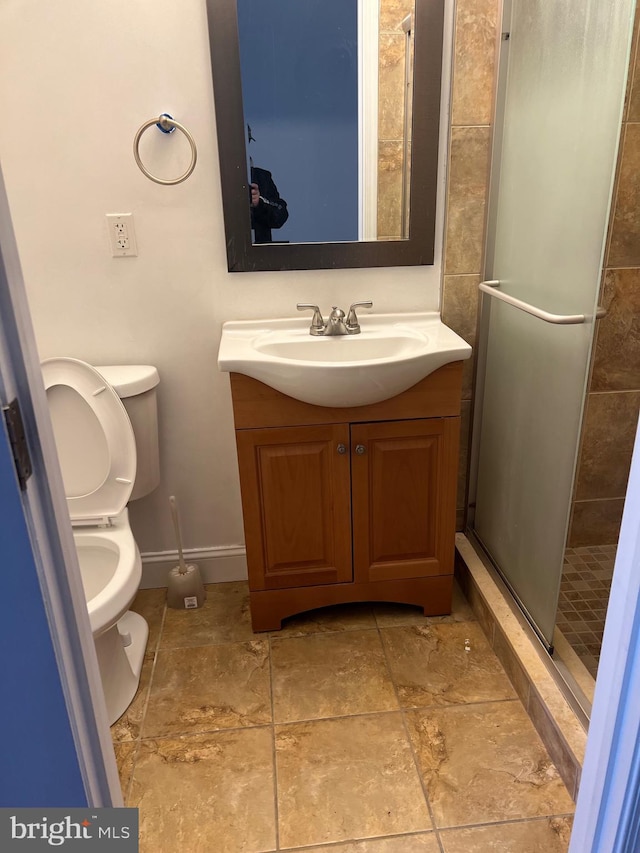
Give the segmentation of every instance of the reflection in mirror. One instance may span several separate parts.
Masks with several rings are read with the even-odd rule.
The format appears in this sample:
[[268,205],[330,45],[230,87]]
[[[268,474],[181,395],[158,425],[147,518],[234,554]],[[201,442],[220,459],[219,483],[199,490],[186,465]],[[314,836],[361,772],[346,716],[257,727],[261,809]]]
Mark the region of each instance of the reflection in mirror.
[[[243,108],[246,125],[252,130],[247,135],[248,151],[254,170],[259,167],[258,177],[275,184],[288,206],[289,218],[272,238],[296,243],[358,240],[359,139],[358,116],[358,27],[357,0],[237,0]],[[266,198],[252,208],[252,220],[258,220],[253,242],[260,240],[260,220],[279,210]]]
[[414,16],[412,10],[404,18],[402,22],[403,35],[402,40],[404,48],[402,55],[402,59],[404,66],[404,76],[401,101],[403,118],[401,164],[401,182],[402,186],[400,236],[406,239],[408,235],[408,228],[410,209],[410,181],[411,159],[411,120],[413,104],[413,71],[414,47],[413,30]]
[[229,266],[229,270],[293,269],[433,263],[433,255],[442,40],[442,0],[207,0]]

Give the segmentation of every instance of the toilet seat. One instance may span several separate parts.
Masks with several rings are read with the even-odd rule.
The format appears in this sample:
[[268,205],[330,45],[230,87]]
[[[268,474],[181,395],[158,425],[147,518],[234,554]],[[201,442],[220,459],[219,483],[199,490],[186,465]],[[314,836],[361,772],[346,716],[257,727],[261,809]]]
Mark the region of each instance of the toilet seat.
[[73,531],[74,542],[78,556],[80,575],[87,605],[92,633],[95,638],[118,622],[127,611],[139,588],[142,574],[141,558],[129,525],[127,509],[114,519],[113,524],[107,529],[92,527],[75,527]]
[[42,362],[42,370],[72,525],[106,524],[124,509],[130,497],[136,473],[136,446],[132,426],[123,404],[115,391],[91,365],[73,358],[51,358]]

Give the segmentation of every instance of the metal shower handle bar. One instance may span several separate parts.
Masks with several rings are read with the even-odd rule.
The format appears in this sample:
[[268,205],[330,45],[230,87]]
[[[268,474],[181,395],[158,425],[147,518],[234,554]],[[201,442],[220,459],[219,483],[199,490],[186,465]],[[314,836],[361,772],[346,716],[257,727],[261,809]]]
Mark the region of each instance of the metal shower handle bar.
[[[195,167],[197,159],[197,150],[195,142],[192,136],[189,132],[183,125],[176,121],[169,114],[165,113],[144,123],[138,130],[134,139],[133,151],[136,164],[141,170],[150,180],[163,185],[174,185],[182,182],[191,175]],[[191,148],[192,159],[188,168],[182,175],[175,179],[163,179],[156,177],[150,173],[142,163],[139,152],[139,145],[142,134],[152,125],[156,125],[162,132],[168,134],[178,129],[185,135]]]
[[[590,315],[580,314],[553,314],[514,297],[497,290],[500,285],[500,280],[490,280],[479,284],[480,291],[521,310],[537,318],[549,323],[560,325],[568,325],[583,324],[591,319]],[[599,305],[596,312],[596,319],[600,319],[607,315],[606,309]]]

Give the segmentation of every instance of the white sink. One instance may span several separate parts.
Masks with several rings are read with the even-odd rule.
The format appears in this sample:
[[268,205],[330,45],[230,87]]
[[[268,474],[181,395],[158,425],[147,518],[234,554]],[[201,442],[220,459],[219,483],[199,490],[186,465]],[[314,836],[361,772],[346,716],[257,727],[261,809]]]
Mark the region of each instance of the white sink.
[[261,321],[231,321],[223,325],[218,361],[219,370],[239,373],[252,377],[293,398],[319,406],[340,407],[367,405],[390,398],[409,388],[444,364],[471,357],[471,347],[443,323],[436,312],[360,316],[361,334],[346,336],[310,336],[308,318],[298,318]]

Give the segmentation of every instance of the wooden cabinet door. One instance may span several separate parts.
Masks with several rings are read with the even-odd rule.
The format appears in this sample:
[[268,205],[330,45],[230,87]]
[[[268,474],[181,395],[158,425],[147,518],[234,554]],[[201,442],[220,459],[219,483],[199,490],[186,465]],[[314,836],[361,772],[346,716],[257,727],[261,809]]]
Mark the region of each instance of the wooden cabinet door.
[[352,580],[352,561],[350,495],[349,429],[347,424],[241,430],[236,433],[240,474],[250,589],[259,590],[347,582]]
[[352,501],[354,548],[354,575],[356,582],[364,582],[448,574],[453,572],[459,418],[434,418],[417,420],[356,424],[351,426]]

